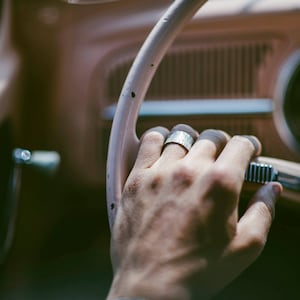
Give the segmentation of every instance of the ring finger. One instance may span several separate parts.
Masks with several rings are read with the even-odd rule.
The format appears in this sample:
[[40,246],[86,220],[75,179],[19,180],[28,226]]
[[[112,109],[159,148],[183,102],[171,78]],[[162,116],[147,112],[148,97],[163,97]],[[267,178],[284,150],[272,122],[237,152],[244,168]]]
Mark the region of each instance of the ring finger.
[[177,160],[183,158],[188,152],[195,140],[198,136],[198,132],[191,127],[184,124],[180,124],[173,127],[166,140],[163,148],[160,160],[161,163],[165,163],[165,162]]

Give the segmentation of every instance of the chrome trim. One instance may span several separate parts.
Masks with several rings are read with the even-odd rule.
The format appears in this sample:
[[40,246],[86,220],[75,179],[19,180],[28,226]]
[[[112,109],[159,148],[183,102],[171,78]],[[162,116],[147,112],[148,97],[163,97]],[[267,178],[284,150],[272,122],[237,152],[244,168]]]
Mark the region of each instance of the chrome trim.
[[[185,116],[191,116],[230,115],[230,116],[241,115],[273,114],[273,101],[270,99],[206,99],[184,100],[153,101],[146,101],[142,104],[139,117],[162,117]],[[103,119],[112,121],[116,110],[116,105],[112,105],[105,108],[102,115]]]
[[285,187],[294,191],[300,192],[300,177],[281,172],[278,172],[277,180]]
[[116,2],[120,0],[60,0],[63,2],[74,5],[83,5],[96,4],[100,4],[105,3]]

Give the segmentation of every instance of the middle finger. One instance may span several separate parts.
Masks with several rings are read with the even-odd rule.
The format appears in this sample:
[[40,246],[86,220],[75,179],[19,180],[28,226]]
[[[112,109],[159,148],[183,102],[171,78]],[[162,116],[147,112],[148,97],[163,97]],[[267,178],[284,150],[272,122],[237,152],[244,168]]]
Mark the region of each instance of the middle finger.
[[202,132],[199,136],[191,149],[185,159],[190,162],[194,164],[195,162],[199,163],[199,166],[203,167],[204,164],[214,162],[229,140],[230,136],[226,133],[224,131],[212,129],[207,129]]

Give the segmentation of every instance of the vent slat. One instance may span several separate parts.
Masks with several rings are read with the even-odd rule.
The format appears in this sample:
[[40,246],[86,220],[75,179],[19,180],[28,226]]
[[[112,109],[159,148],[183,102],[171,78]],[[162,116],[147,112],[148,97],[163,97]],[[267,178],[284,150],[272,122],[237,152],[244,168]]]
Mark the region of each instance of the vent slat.
[[[234,42],[222,42],[218,43],[201,45],[191,48],[176,50],[172,48],[163,60],[156,73],[149,88],[146,99],[178,99],[183,98],[187,99],[198,98],[216,98],[220,99],[225,98],[255,98],[258,96],[256,82],[259,70],[264,64],[266,59],[271,53],[276,44],[273,40],[269,41],[253,41]],[[132,62],[127,60],[111,69],[108,76],[108,98],[110,103],[115,102],[119,95],[123,84]]]

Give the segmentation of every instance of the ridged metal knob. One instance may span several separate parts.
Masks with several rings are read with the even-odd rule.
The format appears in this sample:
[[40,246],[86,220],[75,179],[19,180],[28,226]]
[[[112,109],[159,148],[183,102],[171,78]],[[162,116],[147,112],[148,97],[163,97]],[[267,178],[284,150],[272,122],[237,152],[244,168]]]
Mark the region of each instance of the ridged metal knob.
[[259,183],[264,184],[262,183],[270,182],[276,180],[277,180],[278,172],[274,169],[272,165],[259,163],[253,162],[251,162],[245,174],[245,181],[250,182]]

